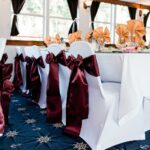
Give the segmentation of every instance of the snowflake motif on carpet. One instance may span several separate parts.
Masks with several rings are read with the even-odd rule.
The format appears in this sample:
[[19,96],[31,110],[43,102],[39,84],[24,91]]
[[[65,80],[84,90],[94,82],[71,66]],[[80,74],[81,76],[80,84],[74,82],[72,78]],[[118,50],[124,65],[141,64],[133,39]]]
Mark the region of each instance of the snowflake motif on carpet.
[[51,141],[51,137],[46,136],[42,136],[38,138],[37,137],[37,142],[41,143],[39,144],[45,143],[49,143],[47,142]]
[[16,110],[20,111],[25,111],[27,109],[25,107],[21,107]]
[[20,144],[12,144],[10,147],[14,149],[15,149],[20,146],[22,145]]
[[19,132],[14,131],[10,131],[6,133],[6,137],[14,137],[19,134],[17,133]]
[[13,103],[15,103],[19,102],[19,100],[12,100]]
[[43,111],[40,111],[41,114],[46,114],[46,110],[41,110]]
[[80,143],[78,143],[74,144],[74,149],[81,150],[86,150],[88,147],[88,145],[82,142]]
[[140,145],[140,147],[142,150],[146,150],[150,149],[150,145]]
[[27,119],[25,122],[28,124],[32,124],[36,122],[36,120],[34,119]]
[[53,125],[55,128],[62,128],[63,126],[63,124],[61,123],[57,123]]
[[42,129],[40,128],[34,128],[31,130],[36,131],[40,131]]
[[30,116],[30,113],[26,113],[21,116]]

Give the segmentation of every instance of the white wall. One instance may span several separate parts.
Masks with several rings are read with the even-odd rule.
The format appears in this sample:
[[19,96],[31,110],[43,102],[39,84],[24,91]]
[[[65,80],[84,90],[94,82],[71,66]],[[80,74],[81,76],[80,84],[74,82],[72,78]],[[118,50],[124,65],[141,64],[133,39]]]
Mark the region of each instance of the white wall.
[[11,27],[10,18],[10,5],[11,7],[10,3],[11,5],[11,0],[0,0],[0,37],[4,37],[8,38],[10,34],[10,25]]

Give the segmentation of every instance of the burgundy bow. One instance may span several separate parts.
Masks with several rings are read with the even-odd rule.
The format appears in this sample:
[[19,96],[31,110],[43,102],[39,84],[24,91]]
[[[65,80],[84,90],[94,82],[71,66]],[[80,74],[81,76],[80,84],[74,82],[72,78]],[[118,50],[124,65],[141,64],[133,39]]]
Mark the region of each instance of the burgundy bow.
[[68,59],[68,65],[72,70],[68,91],[67,101],[66,114],[67,112],[66,119],[66,126],[64,130],[67,133],[77,136],[81,133],[80,132],[82,124],[82,120],[88,118],[89,107],[88,104],[88,84],[85,75],[84,70],[85,70],[90,74],[96,76],[100,75],[99,74],[99,72],[95,55],[93,55],[84,59],[80,56],[78,54],[78,57],[76,59],[72,56],[71,55]]
[[63,65],[67,65],[66,58],[64,51],[62,51],[56,56],[53,55],[55,54],[50,53],[47,55],[46,60],[47,64],[49,64],[50,68],[48,78],[48,82],[47,99],[47,118],[49,122],[53,123],[57,122],[61,122],[62,116],[62,109],[61,98],[59,88],[59,64],[57,63],[61,63]]
[[11,64],[7,64],[1,65],[0,63],[0,82],[4,82],[3,81],[11,78],[11,74],[13,69],[13,65]]
[[32,58],[28,57],[28,56],[25,57],[26,65],[26,87],[27,91],[29,89],[31,89],[31,80],[30,76],[32,63]]
[[8,55],[5,53],[4,53],[0,62],[2,64],[4,64],[7,60],[8,59]]
[[42,67],[43,68],[45,68],[45,66],[41,55],[38,59],[37,59],[33,57],[32,60],[33,62],[31,68],[31,75],[30,73],[31,77],[30,75],[31,79],[32,94],[33,99],[37,104],[38,102],[40,97],[41,89],[41,82],[39,73],[38,69],[38,65]]
[[15,89],[19,89],[19,88],[23,83],[22,75],[21,70],[20,61],[24,62],[22,61],[24,61],[23,54],[18,55],[18,53],[15,58],[15,65],[14,76],[14,80],[13,81]]

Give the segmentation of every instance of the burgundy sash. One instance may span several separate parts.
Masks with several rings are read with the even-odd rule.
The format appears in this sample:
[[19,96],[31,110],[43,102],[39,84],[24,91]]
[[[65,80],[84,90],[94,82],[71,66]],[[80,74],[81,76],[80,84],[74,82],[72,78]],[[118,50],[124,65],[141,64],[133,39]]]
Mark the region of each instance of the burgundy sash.
[[[0,105],[0,133],[1,135],[4,131],[4,125],[5,125],[3,111],[1,106],[1,102]],[[1,98],[1,94],[0,96]]]
[[31,60],[33,59],[27,56],[25,57],[26,65],[26,88],[27,90],[31,89],[31,77],[30,76],[32,63],[33,61]]
[[23,83],[22,75],[21,70],[20,61],[24,61],[23,54],[18,55],[18,53],[15,58],[15,65],[14,76],[14,80],[13,81],[15,89],[19,89],[19,88]]
[[48,122],[54,123],[57,122],[61,122],[62,118],[62,109],[61,98],[59,88],[59,64],[57,63],[62,63],[60,64],[65,65],[67,64],[65,55],[64,51],[62,51],[56,56],[53,55],[55,54],[50,53],[47,55],[46,60],[47,64],[49,64],[49,69],[50,67],[48,78],[48,82],[47,99],[47,118]]
[[11,64],[3,64],[5,65],[1,65],[0,68],[0,80],[1,78],[0,87],[0,102],[2,106],[3,112],[4,113],[5,123],[8,123],[8,116],[9,110],[10,96],[13,91],[14,90],[13,85],[9,80],[10,79],[13,68],[12,66],[14,65]]
[[5,80],[3,83],[2,92],[1,90],[1,95],[0,99],[4,115],[5,122],[7,125],[8,121],[9,109],[10,100],[10,97],[13,91],[14,91],[14,87],[12,83],[8,80]]
[[34,58],[34,57],[32,58],[33,62],[31,68],[31,75],[30,73],[31,77],[31,81],[32,95],[33,100],[37,103],[39,102],[39,100],[41,92],[41,82],[39,73],[38,69],[38,65],[42,67],[43,68],[45,68],[45,66],[41,55],[38,59]]
[[88,84],[85,75],[84,70],[85,70],[90,74],[94,76],[99,76],[99,72],[97,63],[95,55],[90,56],[84,59],[82,59],[82,57],[78,55],[79,56],[75,59],[74,57],[70,57],[69,60],[71,61],[70,63],[68,62],[69,67],[72,68],[72,72],[71,74],[69,86],[68,91],[67,101],[66,112],[66,126],[64,130],[65,133],[68,133],[72,135],[79,136],[82,124],[82,120],[88,118],[89,108],[88,103],[89,99],[88,94]]

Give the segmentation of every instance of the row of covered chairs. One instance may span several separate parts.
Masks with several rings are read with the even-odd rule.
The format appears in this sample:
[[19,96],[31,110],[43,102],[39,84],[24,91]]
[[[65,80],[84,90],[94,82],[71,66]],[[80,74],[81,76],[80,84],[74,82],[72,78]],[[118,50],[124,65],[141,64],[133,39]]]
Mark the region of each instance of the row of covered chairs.
[[[81,41],[72,44],[68,52],[62,51],[61,45],[53,44],[49,45],[46,49],[42,50],[41,48],[36,46],[23,48],[17,47],[17,55],[15,61],[15,68],[17,68],[17,57],[21,57],[19,63],[22,80],[19,85],[23,92],[27,92],[31,89],[33,96],[35,102],[38,103],[41,108],[47,108],[47,118],[49,122],[53,122],[62,121],[65,126],[64,130],[66,133],[82,137],[91,147],[94,150],[102,150],[117,144],[122,143],[127,141],[143,139],[144,137],[143,122],[141,121],[143,118],[143,111],[141,107],[141,110],[135,118],[127,123],[123,126],[119,126],[117,119],[119,101],[120,83],[107,82],[102,83],[100,75],[101,71],[98,66],[95,54],[91,47],[88,43]],[[28,84],[28,78],[32,79],[30,87]],[[16,69],[15,76],[19,76],[18,69]],[[33,65],[28,65],[31,63]],[[37,92],[34,91],[41,91]]]
[[2,56],[0,63],[0,136],[2,136],[4,131],[5,126],[8,124],[9,107],[10,101],[10,97],[14,89],[13,84],[10,80],[13,69],[13,64],[6,64],[7,59],[8,57],[6,53]]

